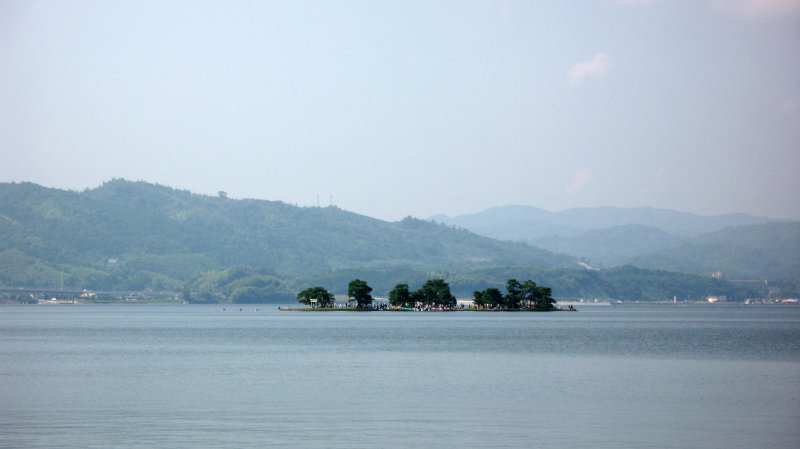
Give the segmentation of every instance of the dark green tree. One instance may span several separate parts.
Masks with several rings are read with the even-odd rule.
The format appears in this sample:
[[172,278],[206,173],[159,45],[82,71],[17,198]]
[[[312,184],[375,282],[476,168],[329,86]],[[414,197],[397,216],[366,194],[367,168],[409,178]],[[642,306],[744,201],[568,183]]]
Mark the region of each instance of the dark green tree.
[[537,290],[536,299],[534,305],[535,310],[548,311],[555,310],[555,301],[552,297],[552,288],[543,286],[539,286],[535,289]]
[[515,309],[519,308],[521,301],[522,303],[523,297],[522,285],[515,279],[508,279],[506,287],[507,293],[503,299],[503,307],[510,309]]
[[521,299],[520,303],[520,307],[528,307],[526,308],[534,307],[538,296],[538,292],[536,283],[531,280],[527,280],[523,282],[520,288]]
[[480,307],[493,307],[498,306],[503,304],[503,296],[499,289],[495,288],[488,288],[482,291],[475,291],[474,296],[475,304]]
[[441,306],[455,306],[457,302],[455,297],[451,293],[450,288],[448,283],[441,279],[433,279],[426,282],[420,290],[424,299],[423,302],[428,305]]
[[409,294],[409,301],[412,307],[414,307],[418,304],[423,305],[426,301],[426,296],[424,292],[420,289],[414,291]]
[[370,305],[373,299],[370,293],[373,289],[367,285],[367,282],[359,279],[353,279],[348,286],[348,298],[354,299],[357,303],[357,308],[364,308]]
[[537,286],[535,282],[531,280],[526,280],[521,286],[520,290],[521,294],[521,305],[539,311],[545,311],[554,310],[555,301],[552,297],[552,291],[549,287],[541,286]]
[[332,306],[335,300],[335,296],[322,287],[318,286],[305,289],[297,294],[297,298],[300,303],[314,306],[316,303],[316,307],[327,308]]
[[478,307],[482,308],[486,306],[486,304],[483,299],[483,292],[481,291],[475,290],[473,293],[473,302],[476,307]]
[[405,307],[409,307],[410,303],[410,295],[409,290],[407,284],[397,284],[394,288],[389,294],[389,303],[394,306],[398,307],[401,306]]

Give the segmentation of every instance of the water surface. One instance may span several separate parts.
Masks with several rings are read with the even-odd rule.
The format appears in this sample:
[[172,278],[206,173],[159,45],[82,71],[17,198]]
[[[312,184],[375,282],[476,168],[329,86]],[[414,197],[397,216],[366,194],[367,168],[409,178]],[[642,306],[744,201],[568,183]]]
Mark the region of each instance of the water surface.
[[800,307],[685,307],[663,306],[586,307],[577,313],[502,313],[278,312],[275,306],[234,307],[141,305],[67,305],[59,306],[0,306],[0,447],[17,448],[198,447],[439,448],[443,447],[496,448],[697,448],[797,448],[800,444]]

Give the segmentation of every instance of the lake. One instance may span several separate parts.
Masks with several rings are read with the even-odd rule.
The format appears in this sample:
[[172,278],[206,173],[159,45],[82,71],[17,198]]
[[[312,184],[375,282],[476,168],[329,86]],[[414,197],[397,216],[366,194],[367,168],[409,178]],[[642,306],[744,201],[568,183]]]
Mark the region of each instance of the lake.
[[630,305],[607,307],[580,307],[578,313],[405,312],[279,312],[276,305],[60,305],[0,306],[0,448],[219,448],[695,448],[800,448],[800,306],[714,306]]

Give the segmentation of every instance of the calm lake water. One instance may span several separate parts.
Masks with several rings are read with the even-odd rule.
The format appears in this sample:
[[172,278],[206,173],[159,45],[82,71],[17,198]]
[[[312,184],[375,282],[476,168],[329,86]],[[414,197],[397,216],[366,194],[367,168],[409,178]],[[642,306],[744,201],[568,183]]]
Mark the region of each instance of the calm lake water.
[[0,448],[220,448],[693,448],[800,448],[800,307],[652,306],[583,307],[578,313],[502,313],[278,312],[275,305],[239,307],[155,305],[0,306]]

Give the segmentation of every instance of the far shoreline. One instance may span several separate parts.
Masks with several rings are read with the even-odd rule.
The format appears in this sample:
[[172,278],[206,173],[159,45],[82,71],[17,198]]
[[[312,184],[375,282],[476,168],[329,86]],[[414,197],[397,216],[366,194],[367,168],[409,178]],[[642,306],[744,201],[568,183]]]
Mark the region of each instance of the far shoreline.
[[370,309],[348,308],[315,308],[305,307],[295,308],[289,307],[283,308],[279,306],[278,311],[301,312],[534,312],[538,313],[557,312],[577,312],[577,308],[567,309],[541,310],[526,309],[506,310],[474,309],[476,308],[452,309],[446,309],[440,310],[436,309],[424,310],[402,309]]

